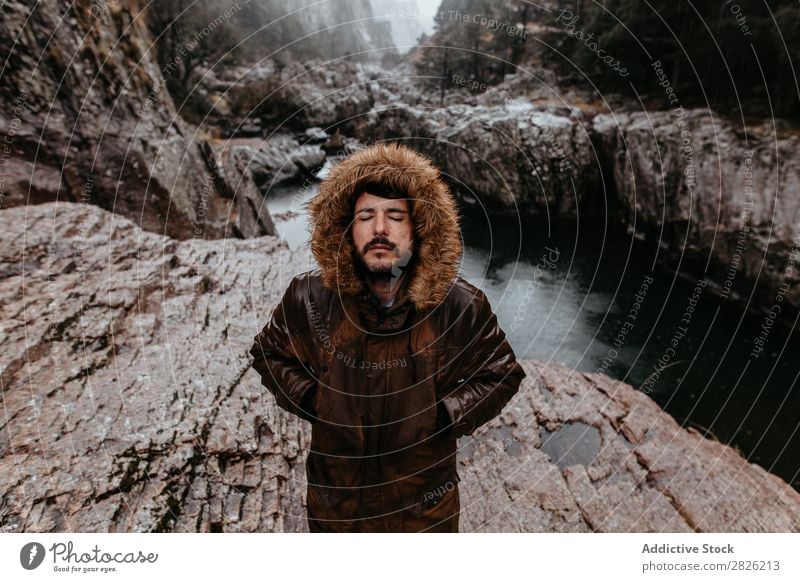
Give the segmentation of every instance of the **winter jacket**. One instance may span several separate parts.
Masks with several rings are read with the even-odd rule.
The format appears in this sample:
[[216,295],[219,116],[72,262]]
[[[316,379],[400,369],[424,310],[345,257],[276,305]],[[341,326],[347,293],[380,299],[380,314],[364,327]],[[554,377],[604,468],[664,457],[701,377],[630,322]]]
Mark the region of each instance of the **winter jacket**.
[[[250,353],[264,386],[274,395],[278,406],[312,423],[311,449],[306,460],[308,524],[311,531],[352,532],[458,531],[459,504],[456,441],[498,415],[517,391],[525,375],[483,292],[458,275],[462,249],[455,200],[430,161],[407,147],[381,144],[358,152],[335,167],[309,206],[313,230],[310,246],[319,267],[293,278],[265,327],[256,337]],[[352,243],[346,234],[352,219],[352,198],[360,182],[381,180],[408,193],[414,200],[415,256],[404,283],[391,307],[382,307],[353,267]]]

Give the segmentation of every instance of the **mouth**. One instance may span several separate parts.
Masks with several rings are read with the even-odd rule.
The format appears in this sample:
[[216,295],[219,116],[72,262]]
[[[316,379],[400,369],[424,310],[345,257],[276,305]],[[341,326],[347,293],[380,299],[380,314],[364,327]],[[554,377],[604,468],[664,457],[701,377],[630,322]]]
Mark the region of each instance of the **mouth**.
[[377,244],[379,245],[374,245],[370,247],[370,250],[393,250],[389,246],[381,244]]

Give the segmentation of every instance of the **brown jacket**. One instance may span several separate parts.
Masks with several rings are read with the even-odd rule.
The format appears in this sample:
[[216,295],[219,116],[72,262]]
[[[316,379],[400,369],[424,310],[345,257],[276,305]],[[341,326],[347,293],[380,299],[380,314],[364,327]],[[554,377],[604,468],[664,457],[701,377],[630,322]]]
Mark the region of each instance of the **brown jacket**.
[[[458,531],[459,502],[456,445],[458,436],[467,435],[497,415],[518,390],[524,374],[484,294],[458,275],[462,249],[455,201],[431,162],[407,147],[381,144],[358,152],[334,168],[311,203],[312,249],[320,268],[295,277],[251,349],[254,365],[279,406],[312,422],[312,442],[306,465],[308,481],[307,504],[310,531]],[[414,262],[392,307],[383,309],[356,272],[347,230],[351,220],[350,199],[362,181],[384,181],[409,193],[415,200],[412,213],[415,230]]]

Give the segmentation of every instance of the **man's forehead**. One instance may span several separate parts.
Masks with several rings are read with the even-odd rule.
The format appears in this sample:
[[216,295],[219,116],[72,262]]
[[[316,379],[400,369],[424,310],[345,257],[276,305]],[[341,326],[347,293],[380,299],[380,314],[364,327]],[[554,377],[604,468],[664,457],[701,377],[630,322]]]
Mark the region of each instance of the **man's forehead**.
[[402,212],[407,212],[408,204],[406,197],[397,199],[391,198],[385,198],[365,191],[360,195],[356,201],[355,208],[356,212],[363,212],[380,208],[386,211],[395,210]]

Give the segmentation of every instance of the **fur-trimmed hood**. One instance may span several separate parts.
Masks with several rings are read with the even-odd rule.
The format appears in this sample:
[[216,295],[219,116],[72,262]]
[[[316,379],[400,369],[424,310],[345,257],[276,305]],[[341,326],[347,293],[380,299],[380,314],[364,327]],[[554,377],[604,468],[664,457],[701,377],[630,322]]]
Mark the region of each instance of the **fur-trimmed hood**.
[[403,145],[391,143],[381,143],[358,151],[334,167],[327,178],[320,184],[319,193],[309,202],[311,229],[311,250],[320,267],[323,286],[341,294],[363,294],[369,289],[357,272],[353,260],[354,247],[347,232],[353,221],[350,200],[363,183],[380,182],[407,193],[408,197],[414,199],[412,218],[415,236],[414,269],[405,285],[405,295],[418,310],[436,306],[444,299],[458,274],[463,251],[458,212],[454,197],[430,159]]

